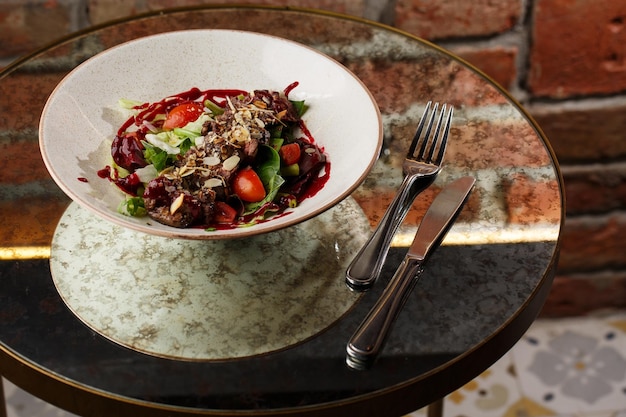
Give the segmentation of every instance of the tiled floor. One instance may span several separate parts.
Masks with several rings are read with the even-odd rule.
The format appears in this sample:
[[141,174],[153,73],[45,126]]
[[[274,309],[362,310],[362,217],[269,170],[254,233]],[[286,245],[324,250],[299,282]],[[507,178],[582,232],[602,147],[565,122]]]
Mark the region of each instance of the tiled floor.
[[[521,341],[498,362],[472,382],[445,398],[443,417],[626,417],[626,311],[593,317],[551,320],[542,319],[535,322]],[[27,394],[5,380],[4,384],[8,407],[8,417],[69,417],[74,415],[53,407]],[[425,409],[409,414],[410,417],[426,417]]]

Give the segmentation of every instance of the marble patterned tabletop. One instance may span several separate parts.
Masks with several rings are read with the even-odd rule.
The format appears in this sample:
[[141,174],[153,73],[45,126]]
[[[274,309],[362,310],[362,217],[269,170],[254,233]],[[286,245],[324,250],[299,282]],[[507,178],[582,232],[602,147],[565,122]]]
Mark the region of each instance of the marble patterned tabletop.
[[94,331],[126,347],[154,355],[187,360],[223,360],[260,354],[284,348],[303,341],[328,327],[350,309],[359,297],[343,284],[345,270],[352,257],[368,236],[370,224],[357,203],[349,197],[334,208],[311,220],[271,234],[237,240],[205,241],[173,239],[145,234],[112,224],[73,203],[60,220],[51,247],[51,273],[58,291],[69,308]]

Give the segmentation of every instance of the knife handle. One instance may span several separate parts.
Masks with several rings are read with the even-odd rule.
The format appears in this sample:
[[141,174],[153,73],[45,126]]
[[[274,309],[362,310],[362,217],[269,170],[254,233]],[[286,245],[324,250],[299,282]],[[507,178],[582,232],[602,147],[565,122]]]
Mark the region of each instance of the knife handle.
[[357,291],[364,291],[370,289],[378,278],[389,250],[393,237],[410,208],[417,195],[432,183],[432,179],[417,175],[406,175],[393,200],[373,233],[349,265],[346,272],[346,283],[350,289]]
[[346,361],[349,366],[356,369],[366,369],[373,363],[382,348],[392,326],[413,288],[418,280],[422,270],[422,261],[414,258],[405,257],[379,299],[355,332],[348,343]]

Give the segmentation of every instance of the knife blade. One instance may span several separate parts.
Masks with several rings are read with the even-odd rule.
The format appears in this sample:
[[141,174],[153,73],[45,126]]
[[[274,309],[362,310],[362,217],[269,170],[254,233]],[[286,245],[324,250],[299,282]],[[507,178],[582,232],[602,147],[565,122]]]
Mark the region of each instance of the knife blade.
[[421,221],[413,241],[406,255],[381,296],[352,336],[346,347],[347,354],[346,359],[347,365],[355,369],[365,369],[369,368],[382,348],[392,325],[414,286],[418,281],[425,263],[436,247],[438,247],[463,207],[475,183],[475,177],[462,177],[449,184],[437,195]]

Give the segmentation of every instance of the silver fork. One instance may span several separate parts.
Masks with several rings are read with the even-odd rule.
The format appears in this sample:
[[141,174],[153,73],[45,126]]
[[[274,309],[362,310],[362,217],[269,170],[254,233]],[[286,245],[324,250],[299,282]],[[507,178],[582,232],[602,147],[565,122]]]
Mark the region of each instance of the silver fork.
[[[438,116],[439,103],[435,103],[431,110],[432,101],[429,101],[420,120],[415,134],[403,163],[403,170],[404,178],[397,193],[374,232],[349,266],[346,273],[346,283],[353,290],[364,291],[372,287],[380,274],[393,237],[410,208],[417,195],[431,184],[440,170],[446,147],[454,108],[444,103]],[[436,120],[436,125],[433,131],[433,125]]]

